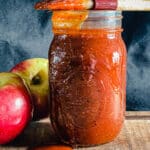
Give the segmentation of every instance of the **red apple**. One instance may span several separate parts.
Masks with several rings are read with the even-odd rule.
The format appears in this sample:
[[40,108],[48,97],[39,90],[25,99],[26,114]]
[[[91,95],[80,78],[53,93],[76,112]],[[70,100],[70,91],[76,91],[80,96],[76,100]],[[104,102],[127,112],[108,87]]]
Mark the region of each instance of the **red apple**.
[[48,59],[42,58],[33,58],[21,62],[11,69],[11,72],[15,73],[25,80],[31,92],[32,97],[34,106],[33,119],[34,120],[38,120],[40,119],[48,116],[48,91],[49,88],[48,83]]
[[32,111],[31,98],[28,90],[23,81],[20,77],[15,74],[11,73],[0,73],[0,144],[4,144],[9,142],[15,138],[20,134],[27,124],[31,118]]

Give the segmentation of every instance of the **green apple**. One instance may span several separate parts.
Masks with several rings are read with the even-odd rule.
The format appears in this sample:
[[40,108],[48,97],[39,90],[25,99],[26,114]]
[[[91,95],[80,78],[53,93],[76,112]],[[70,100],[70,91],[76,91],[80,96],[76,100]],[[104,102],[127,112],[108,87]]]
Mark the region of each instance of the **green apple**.
[[0,73],[0,144],[5,144],[9,142],[18,136],[23,130],[31,119],[32,115],[32,107],[31,96],[29,91],[23,80],[17,75],[12,73]]
[[11,69],[11,73],[12,72],[18,75],[25,80],[31,92],[32,97],[34,106],[33,120],[38,120],[48,116],[48,94],[49,90],[48,81],[48,59],[42,58],[30,58],[32,59],[28,59],[21,62]]

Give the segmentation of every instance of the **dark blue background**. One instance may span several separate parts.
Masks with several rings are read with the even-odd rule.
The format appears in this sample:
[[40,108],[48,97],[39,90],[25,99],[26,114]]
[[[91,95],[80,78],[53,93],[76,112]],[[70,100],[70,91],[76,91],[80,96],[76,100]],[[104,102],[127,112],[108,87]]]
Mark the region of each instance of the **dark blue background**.
[[[47,11],[38,11],[34,10],[33,5],[39,0],[0,0],[0,71],[7,71],[16,64],[21,61],[28,58],[35,57],[43,57],[47,58],[47,55],[50,42],[52,40],[52,36],[50,19],[51,13]],[[124,28],[123,37],[126,43],[128,51],[128,63],[127,78],[128,76],[127,85],[127,110],[150,110],[150,12],[124,12],[123,27]]]

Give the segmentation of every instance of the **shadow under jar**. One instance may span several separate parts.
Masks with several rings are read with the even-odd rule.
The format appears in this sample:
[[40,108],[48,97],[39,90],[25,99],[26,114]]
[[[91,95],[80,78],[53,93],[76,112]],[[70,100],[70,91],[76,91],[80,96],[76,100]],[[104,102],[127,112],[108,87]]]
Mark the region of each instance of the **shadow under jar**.
[[83,146],[90,146],[104,143],[112,141],[119,133],[123,125],[126,102],[126,52],[125,46],[121,36],[122,29],[121,28],[121,18],[122,20],[121,12],[117,11],[82,11],[78,12],[72,11],[54,11],[52,18],[54,37],[49,50],[49,71],[50,93],[50,117],[54,129],[63,142],[74,145]]

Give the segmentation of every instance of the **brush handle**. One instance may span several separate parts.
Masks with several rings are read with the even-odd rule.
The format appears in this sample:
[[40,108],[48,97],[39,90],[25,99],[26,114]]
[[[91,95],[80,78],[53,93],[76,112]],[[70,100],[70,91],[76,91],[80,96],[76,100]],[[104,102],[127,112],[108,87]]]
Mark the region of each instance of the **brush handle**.
[[139,11],[137,10],[141,11],[140,10],[146,11],[150,11],[150,0],[94,0],[94,7],[91,9],[98,10],[121,10],[128,11],[132,10]]
[[117,8],[117,0],[94,0],[94,9],[97,10],[116,10]]
[[150,11],[150,0],[118,0],[117,9],[120,10],[132,10],[139,11],[137,10],[141,11],[139,10],[143,11],[141,10],[146,11]]

